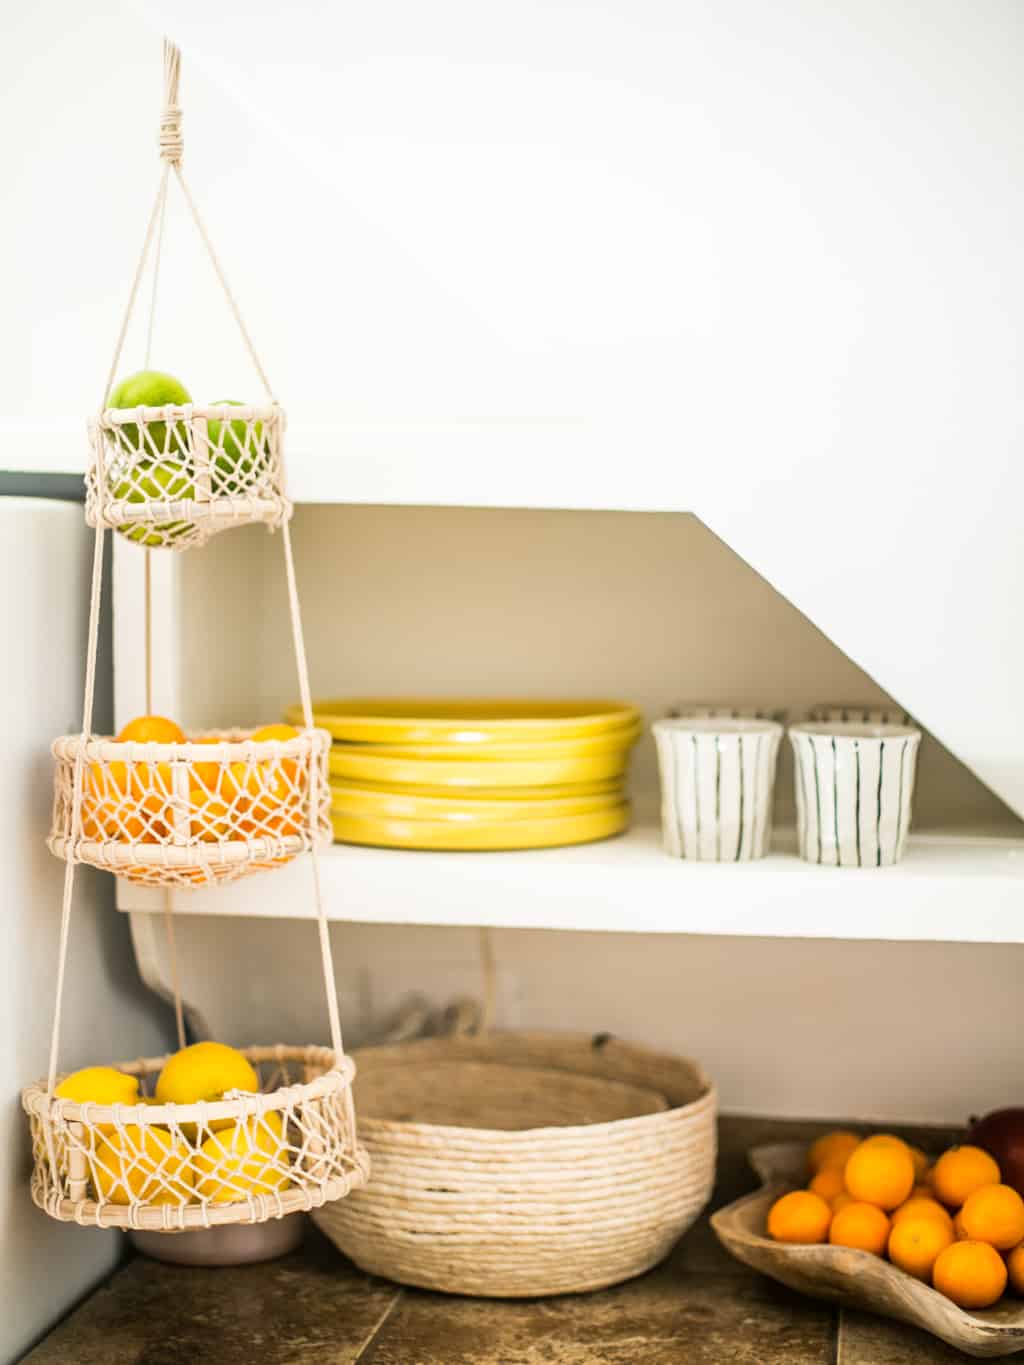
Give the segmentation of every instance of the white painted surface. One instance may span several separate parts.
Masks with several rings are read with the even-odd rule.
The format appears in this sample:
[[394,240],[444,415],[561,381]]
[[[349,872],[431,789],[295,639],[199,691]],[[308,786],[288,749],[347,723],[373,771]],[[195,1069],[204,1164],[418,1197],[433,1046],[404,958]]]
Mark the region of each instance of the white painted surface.
[[[642,824],[619,838],[574,848],[503,853],[427,853],[335,846],[322,855],[322,877],[331,918],[345,921],[657,933],[853,939],[1024,943],[1024,841],[917,836],[899,865],[889,868],[826,868],[799,859],[791,831],[778,834],[779,851],[762,860],[738,863],[682,862],[663,853],[659,828]],[[172,892],[176,913],[312,919],[311,872],[304,859],[269,877],[252,878],[212,890]],[[119,891],[119,908],[162,912],[163,893],[123,884]]]
[[[1024,810],[1024,753],[1014,742],[1024,658],[1011,604],[1021,593],[1015,514],[1022,500],[1020,354],[1024,296],[1024,185],[1019,88],[1024,26],[1015,0],[900,6],[864,0],[853,9],[793,0],[767,7],[752,0],[476,5],[467,0],[335,8],[306,4],[252,11],[177,0],[172,24],[185,49],[186,161],[295,431],[297,494],[306,498],[458,504],[692,509],[1018,810]],[[156,35],[168,12],[115,4],[84,10],[63,0],[61,15],[22,8],[5,45],[4,122],[35,133],[7,183],[21,210],[3,222],[5,260],[47,259],[46,271],[15,270],[5,295],[10,339],[0,356],[0,409],[16,459],[25,425],[60,431],[94,405],[117,315],[157,170],[153,149],[159,93]],[[196,245],[179,210],[172,216],[154,362],[182,373],[198,396],[251,396],[251,377]],[[76,213],[72,251],[65,248],[68,205],[87,204],[103,179],[103,214]],[[141,327],[129,339],[130,364],[141,356]]]
[[[4,1105],[0,1191],[0,1298],[5,1306],[0,1327],[0,1359],[13,1360],[117,1260],[118,1234],[55,1223],[35,1208],[29,1197],[29,1127],[18,1102],[19,1089],[47,1072],[64,867],[44,847],[52,800],[51,738],[80,726],[92,544],[78,504],[0,497],[0,571],[4,585],[2,635],[8,646],[4,696],[8,721],[0,779],[0,818],[6,833],[0,853],[0,883],[3,887],[3,988],[0,992],[0,1030],[5,1041],[0,1064]],[[125,926],[113,912],[112,880],[86,869],[79,872],[73,912],[61,1058],[63,1069],[158,1052],[168,1041],[152,1003],[138,981]],[[110,720],[109,655],[105,650],[97,703],[101,717]]]

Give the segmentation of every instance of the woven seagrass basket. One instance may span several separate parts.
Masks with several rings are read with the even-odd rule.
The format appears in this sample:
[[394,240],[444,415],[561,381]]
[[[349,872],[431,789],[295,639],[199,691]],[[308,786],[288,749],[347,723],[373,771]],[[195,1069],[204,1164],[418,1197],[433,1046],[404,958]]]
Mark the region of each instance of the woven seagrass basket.
[[[714,1183],[717,1095],[696,1063],[597,1035],[502,1033],[476,1038],[433,1039],[358,1051],[359,1136],[373,1160],[372,1183],[314,1216],[319,1226],[360,1268],[396,1281],[444,1292],[491,1297],[523,1297],[595,1290],[641,1274],[661,1261],[706,1205]],[[430,1122],[394,1117],[412,1106],[429,1115]]]

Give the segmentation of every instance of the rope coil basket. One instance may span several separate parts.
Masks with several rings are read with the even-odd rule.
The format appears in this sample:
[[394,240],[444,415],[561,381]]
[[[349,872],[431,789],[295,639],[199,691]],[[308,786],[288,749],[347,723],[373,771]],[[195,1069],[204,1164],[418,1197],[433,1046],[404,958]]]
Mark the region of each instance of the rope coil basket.
[[277,529],[292,513],[285,493],[282,448],[285,415],[277,404],[260,407],[221,405],[211,407],[177,406],[107,409],[89,423],[90,458],[86,479],[86,517],[89,524],[118,530],[148,548],[186,549],[203,543],[212,535],[231,526],[260,522]]
[[[577,1034],[497,1034],[476,1038],[436,1039],[358,1051],[359,1136],[373,1160],[373,1182],[342,1203],[319,1211],[315,1221],[346,1255],[367,1272],[434,1291],[492,1297],[524,1297],[596,1290],[641,1274],[662,1260],[708,1202],[714,1182],[717,1102],[714,1088],[694,1062],[616,1041]],[[438,1085],[427,1105],[413,1071],[465,1066],[465,1079],[451,1105]],[[612,1083],[611,1097],[576,1096],[598,1119],[585,1124],[565,1112],[579,1081]],[[567,1099],[552,1104],[534,1080],[539,1069],[565,1088]],[[483,1126],[493,1108],[487,1090],[503,1089],[504,1129]],[[411,1095],[432,1122],[389,1116],[404,1109]],[[474,1072],[497,1073],[473,1100]],[[631,1116],[601,1117],[625,1099]],[[663,1101],[650,1107],[637,1093]]]
[[[132,881],[153,886],[195,887],[226,881],[283,864],[331,837],[326,767],[331,738],[326,731],[311,728],[293,739],[253,741],[245,731],[206,732],[183,744],[125,742],[69,735],[54,741],[55,793],[49,848],[58,857],[110,870]],[[80,796],[76,827],[76,779]]]
[[[355,1068],[352,1060],[325,1047],[274,1046],[240,1049],[260,1074],[261,1092],[194,1104],[86,1104],[52,1097],[43,1080],[23,1091],[23,1105],[30,1119],[34,1165],[31,1187],[33,1201],[55,1219],[104,1228],[117,1227],[169,1232],[239,1223],[256,1223],[319,1207],[366,1183],[369,1167],[367,1154],[357,1146],[349,1094]],[[144,1081],[159,1073],[167,1057],[124,1063],[119,1069]]]

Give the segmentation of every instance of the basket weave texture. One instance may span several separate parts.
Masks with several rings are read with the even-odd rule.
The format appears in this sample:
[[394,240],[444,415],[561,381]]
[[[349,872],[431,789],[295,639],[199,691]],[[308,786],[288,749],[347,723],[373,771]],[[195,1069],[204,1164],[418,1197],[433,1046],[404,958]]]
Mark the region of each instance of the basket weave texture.
[[[339,1199],[367,1180],[369,1165],[365,1151],[356,1145],[349,1091],[355,1068],[352,1060],[323,1047],[272,1046],[241,1049],[260,1075],[261,1093],[237,1093],[216,1101],[178,1105],[141,1102],[136,1105],[78,1103],[48,1095],[45,1080],[26,1088],[21,1099],[30,1120],[34,1166],[30,1190],[35,1203],[56,1219],[94,1226],[169,1231],[263,1221]],[[144,1080],[161,1072],[166,1056],[123,1064],[119,1069]]]
[[[530,1033],[433,1040],[359,1051],[359,1135],[373,1161],[373,1182],[342,1203],[316,1212],[315,1220],[340,1249],[366,1271],[409,1284],[445,1292],[493,1297],[521,1297],[596,1290],[642,1273],[661,1261],[711,1197],[716,1155],[716,1095],[713,1087],[695,1063],[602,1037]],[[612,1104],[621,1105],[624,1090],[664,1099],[667,1107],[626,1117],[600,1118],[609,1100],[597,1102],[598,1122],[565,1124],[565,1104],[537,1091],[537,1070],[553,1075],[570,1097],[578,1079],[614,1082]],[[381,1117],[402,1108],[411,1086],[410,1069],[469,1064],[444,1124]],[[476,1126],[490,1107],[473,1098],[473,1073],[486,1067],[500,1074],[504,1128]],[[444,1095],[439,1089],[429,1101],[430,1114],[444,1115]],[[524,1125],[515,1130],[507,1112],[518,1104]]]
[[[330,738],[327,732],[311,728],[292,739],[254,742],[244,730],[192,736],[187,743],[141,743],[66,736],[54,741],[55,793],[49,848],[59,857],[110,870],[133,881],[149,885],[192,887],[235,879],[253,871],[280,866],[331,835],[326,767]],[[75,777],[81,761],[81,824],[75,828],[74,806]]]
[[106,410],[89,422],[90,458],[86,480],[86,515],[89,525],[109,527],[150,548],[186,549],[203,543],[214,534],[232,526],[261,522],[275,529],[292,514],[285,492],[282,450],[285,417],[277,403],[259,407],[228,405],[197,407],[190,405]]

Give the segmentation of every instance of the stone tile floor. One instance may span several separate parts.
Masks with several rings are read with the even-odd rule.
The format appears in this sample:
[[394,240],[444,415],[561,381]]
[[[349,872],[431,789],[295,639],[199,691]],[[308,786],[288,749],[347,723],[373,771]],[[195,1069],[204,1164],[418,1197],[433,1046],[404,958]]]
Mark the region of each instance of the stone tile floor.
[[[947,1365],[968,1359],[917,1330],[809,1301],[760,1277],[729,1258],[718,1245],[705,1216],[661,1267],[628,1284],[587,1296],[509,1302],[453,1298],[395,1286],[360,1273],[312,1228],[301,1250],[276,1262],[234,1269],[202,1270],[163,1266],[139,1257],[129,1260],[26,1357],[29,1365],[349,1365],[670,1365]],[[747,1148],[760,1142],[807,1139],[833,1125],[723,1117],[720,1130],[721,1154],[714,1207],[727,1203],[756,1184],[744,1161]],[[946,1134],[924,1134],[927,1145],[940,1146]]]

